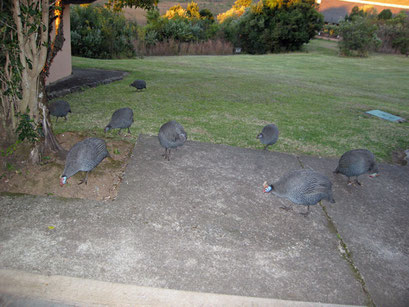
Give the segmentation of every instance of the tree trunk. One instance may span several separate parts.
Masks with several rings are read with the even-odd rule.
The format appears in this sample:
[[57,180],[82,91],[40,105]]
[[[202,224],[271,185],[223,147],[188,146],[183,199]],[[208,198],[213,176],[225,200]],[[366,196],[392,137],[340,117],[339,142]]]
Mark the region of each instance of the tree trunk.
[[[53,41],[50,45],[50,23],[56,18],[54,15],[54,3],[50,7],[49,0],[13,0],[13,17],[16,28],[19,50],[20,61],[23,67],[21,74],[21,86],[22,98],[19,102],[18,107],[18,112],[25,113],[28,111],[30,116],[34,121],[37,127],[42,127],[44,138],[35,143],[30,155],[30,160],[34,163],[40,162],[42,153],[46,150],[64,154],[66,152],[59,144],[53,133],[46,105],[45,78],[48,73],[49,66],[56,53],[63,47],[58,45],[56,49]],[[36,15],[29,15],[20,9],[23,6],[27,6],[31,2],[41,13],[41,20],[37,19]],[[38,30],[32,31],[30,24],[38,23]],[[62,32],[55,37],[61,40]],[[50,19],[50,13],[53,14]]]

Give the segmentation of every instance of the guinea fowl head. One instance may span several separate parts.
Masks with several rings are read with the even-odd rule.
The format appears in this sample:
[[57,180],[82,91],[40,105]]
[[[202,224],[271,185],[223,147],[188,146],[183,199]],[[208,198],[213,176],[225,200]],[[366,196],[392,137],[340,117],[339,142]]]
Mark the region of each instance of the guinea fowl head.
[[263,191],[264,193],[268,193],[272,191],[273,190],[273,186],[268,184],[266,181],[263,183]]
[[261,133],[257,135],[257,139],[262,139],[263,137],[263,133]]
[[64,174],[62,177],[61,175],[60,181],[60,185],[61,187],[65,184],[67,183],[67,178]]
[[111,129],[111,126],[109,125],[107,125],[104,130],[105,133]]
[[379,176],[379,171],[378,167],[376,163],[374,163],[369,170],[370,174],[369,177],[373,178]]

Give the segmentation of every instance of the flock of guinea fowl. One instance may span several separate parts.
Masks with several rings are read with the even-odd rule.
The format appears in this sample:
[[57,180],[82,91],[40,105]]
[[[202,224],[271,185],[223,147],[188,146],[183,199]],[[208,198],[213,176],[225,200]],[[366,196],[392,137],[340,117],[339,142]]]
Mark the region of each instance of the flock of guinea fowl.
[[[307,211],[299,214],[306,216],[310,213],[309,206],[314,205],[323,199],[335,203],[332,191],[332,184],[328,177],[316,171],[307,169],[290,171],[273,184],[263,183],[263,190],[266,194],[270,192],[280,197],[286,198],[296,204],[307,206]],[[68,179],[80,171],[86,172],[85,178],[78,183],[87,183],[88,173],[98,165],[105,157],[109,156],[104,140],[97,138],[88,138],[75,144],[67,154],[64,171],[60,179],[60,186],[66,184]],[[368,172],[372,178],[378,175],[378,168],[373,153],[365,149],[354,149],[344,153],[341,157],[334,173],[340,173],[348,177],[348,185],[354,184],[361,185],[357,177]],[[158,137],[159,143],[165,150],[164,157],[170,162],[170,154],[172,149],[182,146],[187,141],[187,134],[181,124],[172,120],[162,125],[159,130]],[[118,134],[124,129],[129,129],[133,122],[133,111],[129,108],[121,108],[114,112],[109,123],[104,129],[105,133],[111,129],[119,129]],[[278,141],[279,131],[276,125],[270,124],[265,126],[257,137],[264,146],[264,150]],[[65,117],[71,110],[67,101],[59,100],[49,105],[50,114],[59,117]],[[130,85],[139,90],[146,89],[146,82],[142,80],[136,80]],[[283,206],[282,209],[288,210],[292,207]],[[351,182],[351,177],[355,177],[355,181]]]

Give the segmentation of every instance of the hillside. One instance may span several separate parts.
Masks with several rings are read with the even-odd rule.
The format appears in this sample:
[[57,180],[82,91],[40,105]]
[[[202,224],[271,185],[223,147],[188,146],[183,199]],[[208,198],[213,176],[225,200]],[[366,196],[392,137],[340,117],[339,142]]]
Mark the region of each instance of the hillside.
[[[199,9],[203,9],[206,8],[210,10],[215,16],[220,13],[225,11],[231,8],[235,0],[210,0],[206,1],[194,1],[199,4]],[[126,18],[136,20],[138,24],[142,24],[142,25],[146,24],[146,16],[145,18],[146,11],[142,9],[136,8],[138,9],[124,8],[124,14]],[[164,14],[169,8],[178,4],[181,4],[182,7],[186,8],[191,1],[183,0],[185,1],[172,1],[160,0],[158,6],[161,14]],[[95,3],[103,4],[107,0],[97,0]]]

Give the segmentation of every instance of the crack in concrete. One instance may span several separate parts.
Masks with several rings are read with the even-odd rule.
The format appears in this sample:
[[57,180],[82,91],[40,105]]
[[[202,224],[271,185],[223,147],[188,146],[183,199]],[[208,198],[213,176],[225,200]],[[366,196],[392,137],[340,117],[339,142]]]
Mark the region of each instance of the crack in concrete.
[[328,226],[336,235],[339,243],[338,248],[342,256],[347,262],[350,266],[353,272],[355,277],[362,287],[362,289],[367,298],[367,305],[375,307],[376,306],[366,286],[365,280],[359,270],[355,264],[353,260],[352,253],[339,233],[337,228],[333,220],[328,213],[325,206],[320,201],[319,203],[326,217],[328,222]]
[[[357,281],[361,284],[362,289],[367,298],[367,305],[371,307],[376,307],[376,306],[366,286],[365,280],[357,267],[354,262],[352,257],[352,253],[341,236],[331,217],[328,213],[325,204],[324,206],[321,201],[319,203],[324,213],[328,223],[328,227],[336,236],[338,240],[338,249],[342,257],[344,258],[351,268]],[[302,168],[305,169],[304,165],[301,160],[300,157],[296,156],[299,163]]]

